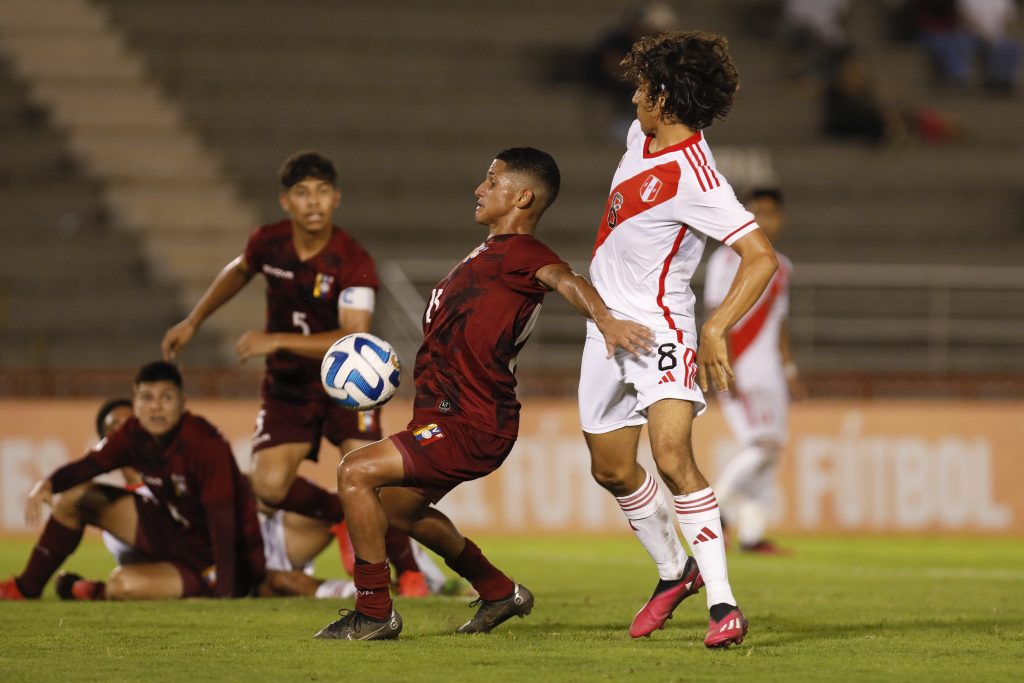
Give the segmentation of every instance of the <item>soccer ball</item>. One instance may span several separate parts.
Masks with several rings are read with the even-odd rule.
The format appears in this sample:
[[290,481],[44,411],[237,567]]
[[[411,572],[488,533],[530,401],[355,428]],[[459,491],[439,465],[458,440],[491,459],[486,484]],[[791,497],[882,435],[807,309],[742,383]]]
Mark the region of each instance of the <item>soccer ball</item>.
[[400,367],[398,355],[389,343],[369,333],[353,333],[334,342],[325,355],[321,365],[321,380],[326,393],[336,403],[351,410],[366,410],[383,404],[395,394],[399,385]]

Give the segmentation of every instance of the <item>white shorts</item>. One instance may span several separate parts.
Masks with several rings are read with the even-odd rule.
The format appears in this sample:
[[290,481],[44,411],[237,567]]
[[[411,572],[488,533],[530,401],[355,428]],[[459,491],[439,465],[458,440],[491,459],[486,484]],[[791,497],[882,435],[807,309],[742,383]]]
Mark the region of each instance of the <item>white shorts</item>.
[[737,441],[744,447],[759,441],[771,441],[781,444],[787,439],[787,429],[789,398],[787,388],[781,384],[777,386],[761,386],[742,391],[737,389],[731,392],[719,392],[718,397],[726,420]]
[[579,405],[582,430],[587,433],[601,434],[629,426],[638,426],[647,423],[647,407],[662,399],[679,399],[693,402],[695,415],[701,415],[706,409],[706,402],[697,381],[696,348],[679,343],[674,332],[658,334],[651,355],[637,357],[619,349],[613,358],[608,359],[605,341],[588,336],[583,350],[579,389]]
[[[277,509],[271,516],[259,511],[258,516],[260,522],[263,539],[264,551],[267,570],[280,571],[291,571],[298,568],[293,567],[288,552],[284,521],[285,511]],[[313,567],[311,562],[300,569],[311,576]]]

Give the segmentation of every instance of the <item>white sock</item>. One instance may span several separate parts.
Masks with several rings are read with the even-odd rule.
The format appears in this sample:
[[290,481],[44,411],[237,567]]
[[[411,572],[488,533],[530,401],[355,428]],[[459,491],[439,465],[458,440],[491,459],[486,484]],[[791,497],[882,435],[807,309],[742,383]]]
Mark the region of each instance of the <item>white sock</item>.
[[638,490],[624,497],[615,498],[637,537],[656,563],[660,579],[667,580],[677,579],[682,575],[687,557],[671,519],[670,512],[658,483],[650,474],[646,473],[646,478]]
[[354,581],[350,580],[336,579],[327,579],[315,591],[315,598],[330,599],[337,598],[346,599],[355,596],[356,590]]
[[714,492],[710,486],[697,492],[674,496],[675,509],[683,534],[690,546],[699,568],[707,590],[707,603],[709,607],[721,603],[736,605],[729,583],[724,542],[722,538],[722,531],[719,508]]
[[739,504],[736,519],[737,538],[741,546],[751,547],[764,540],[767,526],[767,514],[762,505],[754,499],[748,499]]

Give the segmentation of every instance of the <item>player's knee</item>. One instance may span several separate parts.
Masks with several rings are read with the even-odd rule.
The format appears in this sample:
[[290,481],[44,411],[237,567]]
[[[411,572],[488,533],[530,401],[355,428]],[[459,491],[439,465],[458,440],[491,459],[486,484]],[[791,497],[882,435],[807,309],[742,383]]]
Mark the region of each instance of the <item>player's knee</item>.
[[252,473],[252,484],[253,492],[257,498],[271,505],[279,503],[286,497],[291,481],[289,474],[281,469],[264,466],[262,467],[256,466]]
[[628,494],[628,480],[633,470],[634,466],[632,462],[622,465],[607,463],[600,464],[594,463],[591,469],[591,474],[597,483],[615,495],[619,496]]
[[126,600],[137,599],[142,596],[139,595],[139,582],[133,578],[130,571],[126,571],[125,567],[121,566],[116,566],[109,576],[106,585],[106,595],[109,600]]
[[53,505],[54,513],[60,517],[65,518],[82,519],[82,512],[79,506],[79,501],[91,485],[87,483],[67,490],[61,493],[56,496]]
[[338,466],[337,471],[338,493],[343,497],[352,492],[366,488],[369,477],[372,472],[372,468],[367,466],[364,462],[359,459],[355,459],[348,457],[344,457]]

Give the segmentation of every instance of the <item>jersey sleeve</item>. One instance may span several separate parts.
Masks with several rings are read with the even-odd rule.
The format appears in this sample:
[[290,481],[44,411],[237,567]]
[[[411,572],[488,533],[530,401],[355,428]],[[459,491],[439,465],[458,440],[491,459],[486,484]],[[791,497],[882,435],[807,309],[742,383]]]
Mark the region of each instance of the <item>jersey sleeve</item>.
[[544,244],[532,237],[515,239],[505,254],[502,264],[502,276],[505,283],[514,291],[525,293],[545,293],[549,291],[547,287],[536,279],[535,275],[538,270],[548,265],[565,263],[560,257]]
[[373,259],[370,255],[358,242],[350,239],[347,258],[345,262],[344,271],[339,287],[343,290],[352,287],[368,287],[377,290],[380,284]]
[[256,229],[250,235],[244,251],[244,258],[248,267],[251,272],[259,272],[266,261],[266,254],[264,232],[262,229]]
[[200,496],[207,520],[216,571],[216,581],[215,594],[219,597],[231,597],[234,592],[234,584],[237,571],[236,526],[234,514],[234,498],[240,493],[236,491],[231,447],[212,429],[208,432],[204,430],[190,439],[189,447],[198,457],[194,460],[197,479],[200,484]]
[[735,265],[730,257],[731,248],[724,246],[715,250],[708,259],[705,276],[704,293],[704,300],[705,306],[708,311],[715,309],[720,305],[727,295],[736,271]]
[[692,188],[686,192],[680,192],[676,199],[675,213],[677,221],[701,233],[726,245],[731,245],[740,238],[759,228],[752,214],[738,201],[732,188],[721,175],[717,175],[722,181],[718,187],[706,191]]
[[129,458],[131,445],[124,429],[119,429],[108,437],[102,440],[81,458],[57,469],[49,477],[53,492],[59,493],[90,480],[99,475],[130,464]]

